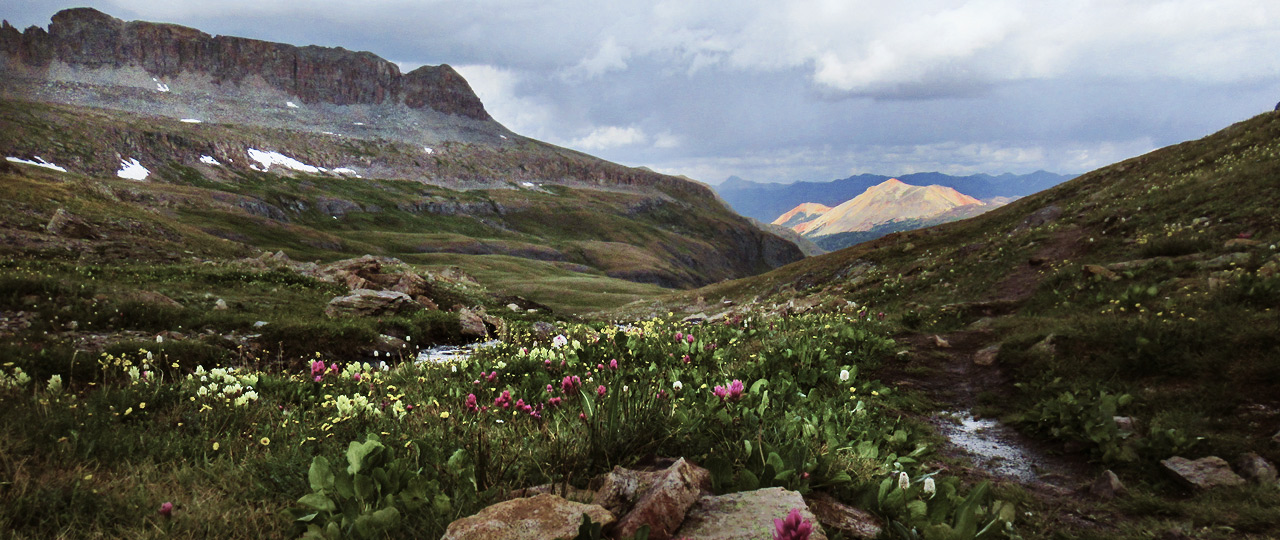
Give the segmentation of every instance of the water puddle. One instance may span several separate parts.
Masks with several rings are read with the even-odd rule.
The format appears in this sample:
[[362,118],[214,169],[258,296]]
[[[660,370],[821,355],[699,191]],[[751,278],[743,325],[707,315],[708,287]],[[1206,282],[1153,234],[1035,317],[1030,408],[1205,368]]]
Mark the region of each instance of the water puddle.
[[973,457],[976,465],[996,475],[1011,478],[1023,483],[1038,482],[1042,470],[1046,469],[1045,460],[1035,451],[1019,443],[1021,435],[994,419],[976,419],[969,410],[945,411],[935,417],[935,423],[941,433],[947,437],[953,444]]
[[460,346],[444,345],[433,347],[429,349],[421,350],[416,358],[416,362],[451,363],[468,359],[476,350],[494,346],[503,343],[497,339],[484,342],[476,343]]

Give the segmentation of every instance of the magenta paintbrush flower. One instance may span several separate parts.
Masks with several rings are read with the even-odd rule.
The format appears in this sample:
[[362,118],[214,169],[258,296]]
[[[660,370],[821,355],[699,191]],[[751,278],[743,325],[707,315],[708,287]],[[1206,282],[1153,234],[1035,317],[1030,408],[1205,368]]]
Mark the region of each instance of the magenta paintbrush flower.
[[174,505],[170,502],[163,502],[160,507],[159,512],[162,516],[167,518],[171,517],[172,511]]
[[774,519],[775,530],[773,536],[774,540],[808,540],[813,528],[810,522],[802,517],[798,508],[793,508],[784,519]]

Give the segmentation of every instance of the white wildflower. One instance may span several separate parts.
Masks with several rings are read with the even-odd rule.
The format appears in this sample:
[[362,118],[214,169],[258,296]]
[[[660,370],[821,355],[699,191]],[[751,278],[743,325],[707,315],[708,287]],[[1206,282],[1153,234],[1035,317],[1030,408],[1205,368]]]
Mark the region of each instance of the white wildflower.
[[568,342],[567,338],[563,335],[558,335],[553,338],[553,344],[552,342],[553,347],[558,348],[563,346],[567,344]]
[[850,378],[850,373],[846,368],[845,370],[841,370],[839,374],[839,380],[843,382],[844,381],[848,381]]
[[50,376],[47,388],[50,393],[57,394],[61,392],[63,388],[63,384],[61,376],[57,374]]
[[674,391],[678,392],[682,390],[683,389],[683,385],[681,381],[678,380],[674,382],[672,386]]
[[901,490],[905,490],[909,488],[910,484],[910,480],[908,474],[905,472],[900,472],[898,479],[898,485]]
[[922,490],[923,493],[931,497],[936,493],[936,485],[934,479],[931,477],[929,477],[924,480]]

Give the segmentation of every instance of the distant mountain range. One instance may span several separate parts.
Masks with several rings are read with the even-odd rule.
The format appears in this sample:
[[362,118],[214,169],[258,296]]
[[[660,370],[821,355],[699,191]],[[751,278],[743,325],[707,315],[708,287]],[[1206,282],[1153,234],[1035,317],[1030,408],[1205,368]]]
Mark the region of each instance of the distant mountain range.
[[[789,184],[751,182],[737,177],[731,177],[714,189],[732,208],[741,214],[765,222],[771,222],[780,215],[803,203],[813,203],[834,207],[861,194],[871,187],[893,178],[885,175],[863,174],[829,182],[797,182]],[[982,200],[1004,197],[1021,197],[1047,189],[1075,177],[1042,171],[1037,171],[1026,175],[1003,174],[996,176],[981,174],[966,176],[954,176],[935,172],[910,174],[895,177],[906,184],[917,186],[935,185],[952,188],[968,196]]]

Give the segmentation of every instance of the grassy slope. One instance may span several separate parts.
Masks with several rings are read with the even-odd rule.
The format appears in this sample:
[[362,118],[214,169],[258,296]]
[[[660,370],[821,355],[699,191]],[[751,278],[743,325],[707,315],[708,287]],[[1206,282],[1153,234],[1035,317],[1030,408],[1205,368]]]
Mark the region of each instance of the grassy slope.
[[[1265,113],[1204,138],[1168,147],[1104,168],[981,216],[922,230],[900,233],[819,257],[813,257],[760,276],[713,285],[654,304],[635,304],[628,312],[674,311],[698,296],[770,303],[808,296],[829,307],[854,301],[884,313],[906,333],[978,332],[1000,347],[997,364],[1007,383],[979,395],[979,409],[1003,416],[1033,434],[1063,443],[1100,465],[1116,469],[1137,488],[1135,497],[1118,502],[1112,510],[1137,521],[1121,532],[1138,536],[1169,526],[1226,527],[1221,531],[1260,532],[1280,527],[1280,515],[1256,506],[1260,492],[1242,490],[1190,496],[1160,471],[1157,462],[1172,455],[1235,457],[1243,452],[1256,452],[1273,461],[1280,461],[1280,449],[1270,439],[1280,426],[1280,338],[1274,330],[1280,327],[1280,227],[1280,114]],[[1137,420],[1137,434],[1118,439],[1106,420],[1096,432],[1086,426],[1087,418],[1108,414],[1100,392],[1132,396],[1117,412]],[[1093,275],[1085,265],[1111,265],[1115,277]],[[1060,209],[1060,216],[1042,223],[1033,216]]]

